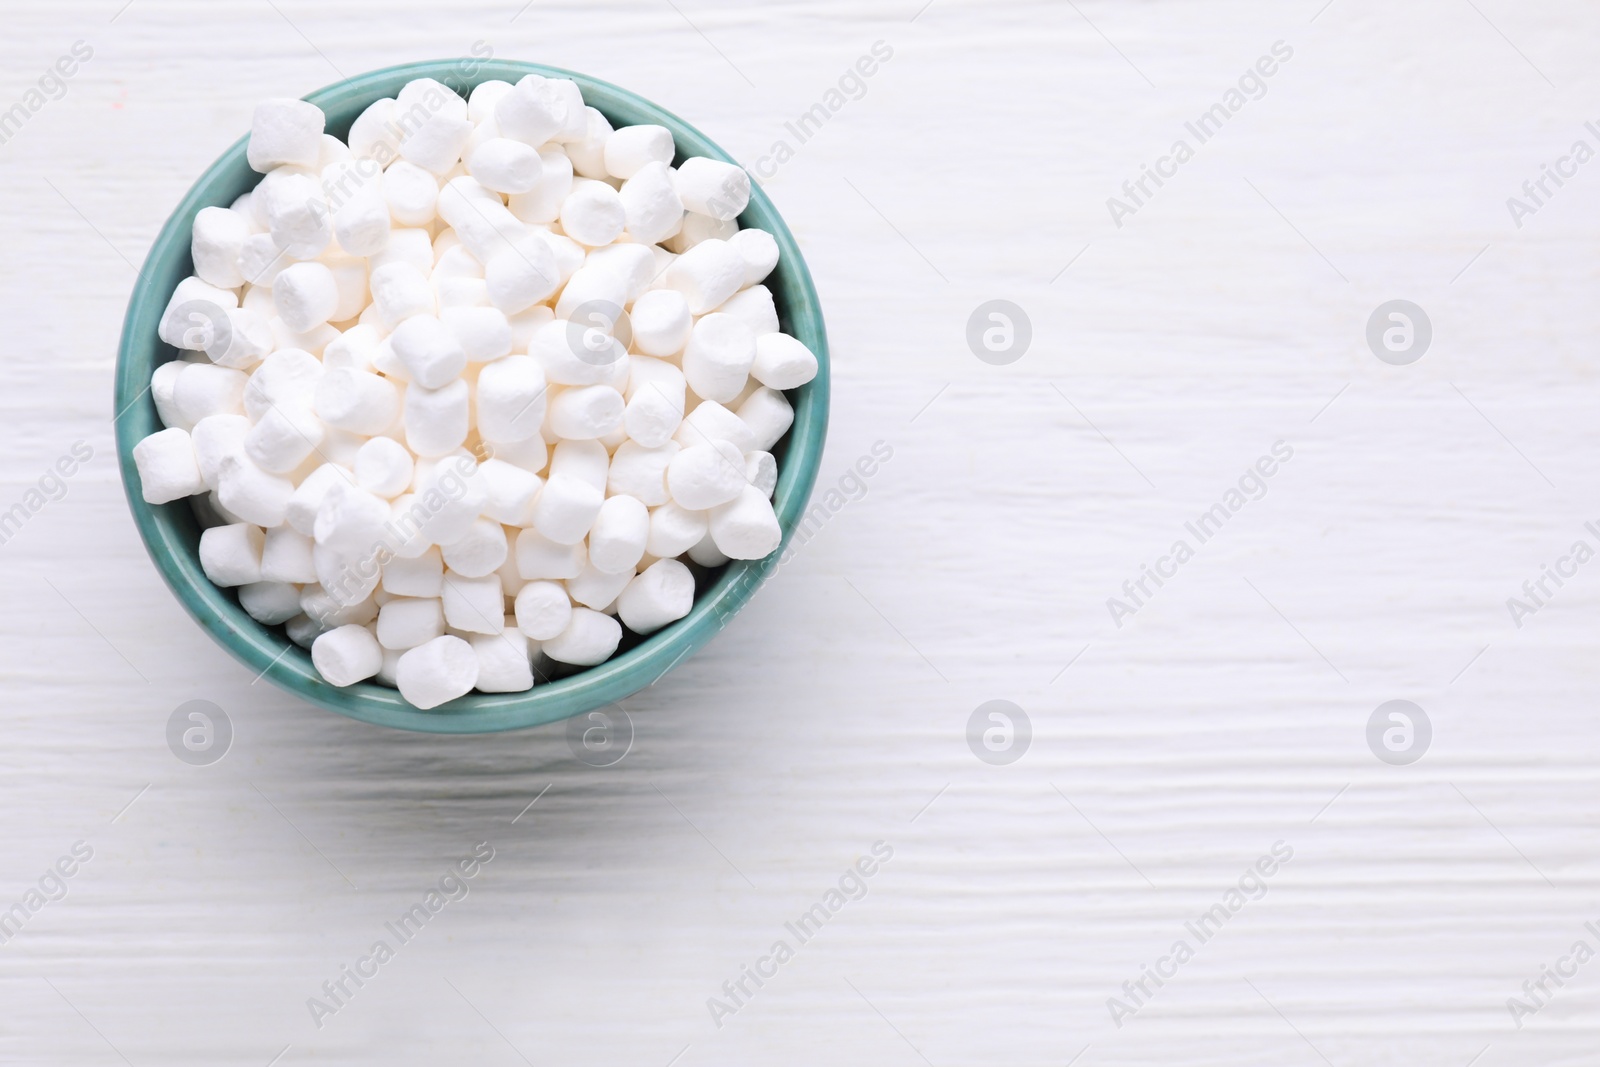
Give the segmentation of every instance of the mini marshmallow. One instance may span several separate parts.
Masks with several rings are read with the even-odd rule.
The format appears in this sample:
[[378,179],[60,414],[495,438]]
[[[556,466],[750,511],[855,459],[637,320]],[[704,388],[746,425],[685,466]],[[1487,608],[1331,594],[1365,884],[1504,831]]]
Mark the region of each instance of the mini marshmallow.
[[564,586],[557,581],[535,580],[526,583],[516,595],[514,608],[517,627],[526,637],[539,641],[545,641],[560,635],[570,623],[573,606]]
[[508,556],[508,545],[504,530],[498,522],[480,518],[474,522],[466,534],[461,538],[441,546],[443,561],[452,574],[467,578],[483,578],[498,570]]
[[338,304],[338,288],[333,275],[327,266],[317,261],[292,264],[279,274],[273,287],[274,303],[277,313],[291,329],[303,333],[329,321]]
[[350,599],[341,594],[333,595],[314,583],[303,588],[301,594],[301,607],[303,612],[315,621],[325,631],[341,625],[354,625],[364,627],[376,618],[378,607],[370,596],[363,599]]
[[687,209],[719,220],[733,220],[745,210],[750,198],[750,177],[744,170],[731,164],[705,157],[692,157],[684,161],[675,174],[676,188]]
[[531,522],[533,503],[543,485],[543,480],[539,475],[508,462],[492,457],[480,466],[480,471],[486,485],[488,494],[483,514],[496,522],[517,526],[525,526]]
[[394,136],[396,99],[392,98],[383,98],[368,106],[352,123],[347,142],[354,158],[372,159],[382,164],[388,164],[396,159],[398,152],[398,143]]
[[312,534],[316,543],[342,553],[356,554],[369,553],[373,545],[382,543],[391,514],[388,502],[382,498],[350,484],[337,481],[325,495],[314,519]]
[[693,575],[683,563],[671,558],[658,560],[633,578],[617,599],[616,604],[619,618],[628,629],[640,634],[649,634],[672,622],[687,616],[692,607],[695,587]]
[[472,123],[467,119],[467,103],[446,86],[432,79],[417,79],[404,86],[397,96],[397,121],[407,132],[400,138],[399,153],[405,160],[439,175],[447,173],[456,164],[472,130]]
[[192,365],[176,379],[173,389],[172,401],[181,420],[190,427],[209,416],[220,414],[238,414],[245,411],[244,397],[248,379],[245,374],[237,370],[206,364]]
[[435,266],[431,235],[426,228],[404,228],[391,230],[389,241],[382,250],[368,257],[369,271],[375,274],[379,269],[395,263],[405,263],[411,265],[426,278]]
[[650,515],[646,506],[631,496],[615,495],[606,499],[597,516],[588,536],[589,561],[592,568],[605,573],[632,573],[644,554],[650,528]]
[[247,417],[235,414],[217,414],[198,421],[190,432],[196,463],[203,482],[208,489],[216,489],[219,464],[223,457],[230,454],[243,454],[244,440],[252,426]]
[[678,232],[660,243],[669,252],[681,255],[699,244],[709,240],[726,240],[739,231],[737,221],[714,219],[707,215],[692,211],[685,211]]
[[591,666],[602,662],[612,655],[620,643],[622,632],[620,624],[608,615],[583,607],[574,608],[569,625],[557,636],[543,643],[542,652],[553,660],[578,666]]
[[382,196],[394,223],[406,227],[419,227],[428,225],[436,217],[440,187],[438,179],[431,171],[401,159],[385,170],[381,182]]
[[514,84],[497,79],[482,82],[474,87],[468,97],[468,118],[477,125],[493,117],[499,102],[514,89]]
[[503,137],[487,139],[473,149],[467,161],[468,172],[486,188],[500,193],[511,194],[525,193],[533,189],[542,176],[543,168],[539,153],[526,143]]
[[440,191],[437,208],[439,216],[452,228],[462,245],[482,262],[487,263],[494,255],[529,235],[529,228],[506,207],[498,194],[485,188],[471,176],[462,175],[448,180]]
[[310,649],[315,639],[327,630],[319,622],[302,613],[292,618],[285,623],[285,633],[293,643],[302,648]]
[[[682,448],[670,461],[667,474],[668,487],[674,502],[690,511],[701,511],[733,500],[748,484],[744,478],[744,455],[738,448],[725,440]],[[669,556],[678,554],[652,551],[652,555]]]
[[161,504],[206,491],[206,484],[199,470],[190,434],[182,428],[172,427],[146,436],[133,447],[133,458],[139,475],[142,497],[148,504]]
[[608,474],[607,491],[613,495],[625,494],[652,508],[665,503],[671,498],[666,484],[666,472],[672,458],[681,449],[677,443],[670,441],[657,448],[648,448],[631,439],[619,446],[612,457]]
[[515,314],[547,298],[561,284],[561,275],[551,243],[542,234],[532,233],[501,247],[486,260],[485,281],[490,302],[507,315]]
[[372,325],[357,325],[346,331],[326,347],[322,359],[325,370],[346,369],[360,371],[369,371],[373,369],[373,358],[383,337],[379,328]]
[[376,637],[380,645],[387,650],[409,650],[443,635],[445,623],[441,599],[399,596],[388,601],[379,608],[376,625]]
[[262,557],[264,537],[261,528],[245,523],[210,528],[202,533],[199,544],[199,557],[203,571],[213,584],[225,588],[246,585],[262,581]]
[[362,625],[347,624],[328,631],[317,638],[312,646],[311,654],[314,665],[325,681],[337,687],[346,687],[376,675],[383,664],[383,650],[371,632]]
[[673,502],[651,509],[650,533],[646,545],[647,554],[660,558],[677,557],[708,535],[707,512],[688,510]]
[[469,363],[488,363],[510,354],[513,349],[513,335],[509,320],[503,312],[493,307],[471,306],[444,308],[440,314],[440,319],[451,332],[461,346]]
[[573,189],[562,203],[559,220],[565,234],[582,245],[593,247],[609,244],[622,234],[626,224],[626,213],[618,192],[605,182],[593,180],[574,181]]
[[[625,348],[614,338],[609,338],[565,320],[557,319],[541,327],[530,342],[529,354],[542,366],[545,378],[552,384],[571,385],[613,384],[619,376],[625,378],[628,366]],[[592,347],[597,341],[605,347]]]
[[520,441],[510,442],[492,440],[487,437],[483,439],[483,445],[489,455],[530,472],[538,472],[544,469],[548,461],[548,446],[539,433],[533,435]]
[[369,304],[370,298],[367,263],[363,258],[325,255],[323,261],[333,276],[338,296],[336,306],[330,317],[330,323],[344,323],[357,318]]
[[436,310],[436,300],[426,274],[412,263],[402,262],[389,262],[372,270],[369,281],[373,305],[385,329],[392,331],[409,318],[424,314],[433,314]]
[[457,637],[444,635],[405,652],[399,659],[395,672],[397,687],[405,701],[420,709],[427,710],[468,693],[477,681],[479,666],[477,657],[469,643]]
[[332,239],[331,213],[318,180],[307,173],[289,170],[274,172],[258,186],[254,199],[261,205],[273,242],[292,259],[306,260],[314,258],[324,250]]
[[630,304],[647,291],[657,272],[656,259],[651,246],[632,242],[621,242],[592,250],[586,258],[583,266],[609,275],[619,280],[625,287],[624,303]]
[[678,367],[660,360],[643,357],[631,357],[627,402],[623,422],[628,435],[632,440],[647,448],[659,447],[670,441],[683,420],[686,401],[686,387],[684,374]]
[[623,424],[625,405],[622,395],[607,385],[565,387],[550,399],[548,410],[549,427],[558,437],[569,440],[588,440],[602,437],[612,432]]
[[577,604],[599,611],[608,610],[634,576],[634,570],[631,566],[616,573],[609,573],[596,568],[592,559],[579,574],[565,583],[568,593]]
[[317,416],[330,426],[364,436],[380,434],[393,424],[400,410],[399,392],[392,383],[379,375],[357,370],[338,369],[326,372],[318,383],[314,396],[314,407]]
[[759,491],[770,500],[775,492],[777,481],[777,469],[775,457],[768,451],[751,451],[746,454],[745,476],[748,483]]
[[179,282],[159,321],[157,332],[162,341],[176,348],[192,351],[202,351],[213,342],[217,327],[226,320],[226,311],[238,306],[238,299],[230,290],[216,287],[195,276]]
[[348,485],[354,482],[353,473],[337,465],[326,463],[315,469],[296,486],[286,506],[286,520],[293,529],[308,537],[313,534],[316,516],[325,497],[338,485]]
[[546,579],[566,579],[574,577],[581,572],[587,561],[586,548],[582,540],[569,544],[557,544],[532,527],[523,529],[518,535],[515,550],[518,571],[523,579],[531,581]]
[[711,401],[706,401],[696,406],[675,432],[673,439],[684,447],[718,441],[729,441],[743,454],[758,448],[756,433],[747,422],[721,404]]
[[268,325],[273,335],[275,347],[280,350],[289,349],[301,350],[318,357],[326,345],[339,337],[339,331],[328,324],[321,324],[304,333],[291,330],[280,317],[274,316],[269,321]]
[[535,74],[529,74],[518,81],[511,91],[505,93],[494,108],[493,114],[502,136],[515,139],[536,148],[545,144],[567,123],[569,106],[567,94],[554,81]]
[[609,457],[605,444],[596,440],[562,440],[552,449],[549,466],[549,474],[573,477],[602,491],[607,485]]
[[277,344],[269,325],[269,320],[252,309],[226,309],[226,328],[213,336],[213,343],[206,348],[206,355],[217,365],[236,370],[249,370],[258,364]]
[[746,267],[744,283],[746,287],[758,284],[771,274],[779,259],[779,249],[775,239],[770,233],[762,229],[752,227],[742,229],[727,239],[727,243],[743,257]]
[[438,598],[442,596],[443,576],[442,556],[437,547],[430,547],[427,551],[413,558],[395,557],[382,564],[381,588],[385,591],[396,596]]
[[308,407],[299,403],[271,407],[244,436],[244,452],[260,469],[274,474],[289,475],[309,459],[321,444],[324,432],[322,425]]
[[719,306],[744,287],[747,267],[743,256],[725,241],[713,239],[700,242],[673,260],[664,275],[664,286],[683,292],[692,314],[699,316]]
[[273,626],[282,624],[300,613],[299,592],[295,585],[269,581],[262,581],[241,586],[238,590],[239,603],[249,616],[264,625]]
[[582,267],[567,281],[555,306],[556,317],[573,321],[581,326],[598,328],[609,334],[614,332],[630,298],[631,279],[621,270],[610,270],[599,263]]
[[182,359],[175,359],[159,365],[152,374],[151,385],[151,394],[160,422],[166,427],[190,430],[194,425],[185,421],[178,411],[175,399],[176,380],[195,364]]
[[406,390],[403,405],[404,428],[407,446],[420,456],[432,457],[445,455],[460,447],[466,439],[469,427],[469,390],[466,381],[457,379],[439,389],[428,389],[415,384]]
[[552,474],[545,484],[533,507],[533,526],[548,539],[560,544],[572,544],[582,540],[589,531],[605,500],[603,491],[570,475]]
[[414,471],[414,463],[410,452],[401,444],[391,438],[378,436],[362,444],[355,454],[353,469],[357,485],[371,493],[386,499],[392,499],[409,487]]
[[570,159],[560,147],[552,145],[540,150],[542,170],[540,181],[530,192],[511,195],[508,206],[513,216],[524,223],[549,224],[557,220],[563,203],[571,190],[574,179],[573,167]]
[[649,246],[672,237],[681,230],[685,216],[684,205],[674,184],[671,169],[664,162],[651,162],[646,164],[624,182],[618,194],[623,207],[625,230],[633,240]]
[[778,332],[780,325],[771,291],[765,285],[755,285],[736,294],[719,306],[716,310],[742,320],[760,340],[762,336]]
[[682,351],[690,336],[694,322],[686,297],[676,289],[660,289],[647,292],[637,298],[629,315],[636,349],[646,355],[661,357],[675,356]]
[[479,691],[488,693],[521,692],[532,688],[534,683],[528,639],[516,628],[508,628],[503,632],[493,636],[474,636],[469,643],[478,661],[479,670],[475,686]]
[[[605,145],[613,131],[613,127],[603,113],[592,107],[583,107],[582,125],[572,121],[572,128],[565,130],[552,139],[563,142],[567,156],[571,159],[575,173],[584,178],[594,180],[604,180],[608,178],[604,157]],[[569,111],[569,122],[573,118]]]
[[782,539],[782,531],[770,502],[761,490],[749,485],[732,501],[712,509],[709,518],[709,531],[717,547],[731,559],[755,560],[763,558],[777,549]]
[[674,141],[670,130],[662,126],[650,124],[639,124],[615,130],[605,139],[604,152],[605,169],[610,176],[624,180],[632,177],[645,165],[652,162],[670,165],[675,153]]
[[265,530],[262,554],[261,573],[263,580],[274,583],[306,584],[316,580],[312,539],[287,526],[279,526]]
[[756,390],[738,407],[737,414],[753,431],[755,439],[753,449],[757,451],[769,451],[788,431],[794,420],[794,411],[783,393],[762,386]]
[[538,435],[545,419],[547,404],[546,374],[539,362],[530,356],[508,356],[484,365],[478,377],[476,404],[477,428],[485,439],[500,442],[514,442]]
[[[481,513],[487,499],[487,489],[474,461],[469,456],[458,455],[434,462],[418,462],[415,480],[417,500],[423,511],[421,530],[431,544],[447,544],[464,536]],[[397,506],[406,498],[396,499]]]
[[243,391],[242,402],[245,412],[253,418],[259,418],[272,408],[278,406],[308,405],[312,402],[316,386],[324,372],[322,362],[309,352],[298,349],[283,349],[270,354],[249,377]]
[[251,234],[250,224],[242,214],[225,208],[204,207],[195,216],[191,241],[191,250],[197,276],[209,284],[222,289],[238,288],[245,281],[237,266],[245,241]]
[[396,327],[390,339],[394,354],[405,366],[411,381],[427,389],[440,389],[459,378],[467,363],[466,352],[455,334],[438,318],[424,314],[410,317]]
[[682,362],[684,375],[690,388],[703,399],[726,403],[738,397],[745,385],[756,355],[755,336],[744,323],[729,315],[713,312],[698,319],[683,353]]
[[708,531],[705,536],[688,550],[687,555],[693,562],[703,567],[710,568],[719,567],[729,562],[729,558],[717,548]]
[[492,573],[482,577],[470,578],[445,571],[442,599],[446,622],[454,629],[471,633],[499,634],[503,628],[504,608],[503,590],[498,576]]
[[252,169],[265,173],[280,165],[312,166],[317,163],[322,148],[321,141],[325,125],[325,117],[321,109],[305,101],[287,98],[274,98],[263,101],[255,109],[246,150],[247,161]]
[[756,337],[756,355],[751,367],[751,374],[755,379],[771,389],[782,390],[796,388],[812,380],[818,371],[818,359],[802,342],[787,334],[772,332]]

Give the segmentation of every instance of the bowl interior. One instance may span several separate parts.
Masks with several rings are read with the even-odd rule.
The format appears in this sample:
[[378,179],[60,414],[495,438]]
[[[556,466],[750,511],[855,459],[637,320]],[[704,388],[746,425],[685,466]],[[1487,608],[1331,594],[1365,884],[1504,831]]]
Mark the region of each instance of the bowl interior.
[[[411,707],[394,690],[371,682],[340,689],[321,681],[306,651],[290,643],[280,627],[265,627],[245,614],[231,591],[212,586],[197,562],[200,529],[187,500],[150,506],[141,497],[131,451],[140,439],[162,428],[148,389],[153,369],[179,355],[157,338],[156,325],[177,282],[193,273],[189,236],[195,215],[206,206],[225,206],[255,186],[261,176],[248,167],[242,137],[197,181],[158,235],[133,291],[123,329],[115,381],[115,428],[123,482],[136,523],[154,563],[186,609],[214,639],[254,672],[318,706],[373,724],[428,732],[465,733],[509,730],[559,720],[616,702],[651,684],[705,643],[740,609],[781,558],[801,517],[817,474],[826,429],[829,371],[826,336],[814,286],[794,239],[766,195],[755,183],[739,225],[767,230],[779,243],[780,264],[765,283],[772,291],[782,327],[818,354],[819,373],[811,383],[786,393],[795,410],[795,424],[774,451],[780,473],[773,504],[784,532],[783,545],[763,561],[735,561],[712,571],[696,568],[696,600],[689,616],[643,639],[626,632],[623,645],[612,659],[516,694],[471,694],[425,712]],[[734,162],[717,145],[678,117],[619,87],[573,72],[519,61],[464,59],[407,64],[361,75],[306,96],[327,114],[327,132],[344,140],[354,119],[375,100],[393,96],[409,80],[430,76],[466,96],[475,85],[494,78],[514,82],[529,72],[575,80],[587,101],[617,126],[654,122],[673,131],[679,157],[704,156]]]

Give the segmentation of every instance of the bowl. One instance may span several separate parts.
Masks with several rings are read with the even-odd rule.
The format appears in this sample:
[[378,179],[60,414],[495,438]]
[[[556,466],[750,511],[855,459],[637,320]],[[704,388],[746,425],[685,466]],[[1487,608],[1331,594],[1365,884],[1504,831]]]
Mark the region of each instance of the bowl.
[[[514,694],[470,694],[425,712],[407,704],[395,690],[370,681],[343,688],[328,685],[315,671],[308,652],[289,641],[280,627],[266,627],[246,615],[232,592],[212,585],[198,560],[199,525],[187,500],[152,506],[142,499],[131,451],[140,439],[162,428],[148,388],[154,368],[179,354],[157,338],[157,323],[177,283],[193,273],[190,240],[192,220],[204,206],[226,206],[261,180],[247,163],[243,137],[200,177],[167,221],[153,245],[131,297],[121,338],[115,377],[115,432],[123,483],[137,528],[157,569],[189,614],[250,672],[315,705],[371,724],[434,733],[481,733],[533,727],[611,705],[652,684],[710,640],[737,613],[776,566],[802,514],[817,475],[827,424],[829,365],[824,325],[814,286],[793,237],[766,194],[754,183],[740,226],[761,228],[774,235],[780,250],[779,266],[768,280],[783,329],[805,343],[819,358],[817,378],[787,395],[795,411],[794,425],[774,452],[780,470],[773,504],[784,534],[779,550],[760,561],[734,561],[710,572],[696,567],[696,597],[689,615],[643,639],[627,632],[618,653],[608,661]],[[477,83],[497,79],[513,82],[530,73],[575,80],[588,104],[605,114],[614,126],[654,123],[672,130],[680,160],[694,155],[734,161],[703,133],[669,112],[627,90],[575,72],[524,62],[463,58],[406,64],[359,75],[305,97],[325,111],[327,132],[344,139],[354,119],[374,101],[395,95],[407,81],[429,76],[466,95]]]

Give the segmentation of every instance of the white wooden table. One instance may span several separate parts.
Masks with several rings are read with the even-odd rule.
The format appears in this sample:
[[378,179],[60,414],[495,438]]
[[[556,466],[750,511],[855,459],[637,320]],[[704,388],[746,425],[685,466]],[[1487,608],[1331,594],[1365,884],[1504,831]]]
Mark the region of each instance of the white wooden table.
[[[1600,563],[1587,562],[1516,626],[1508,606],[1598,520],[1600,161],[1581,166],[1518,228],[1506,204],[1600,120],[1600,12],[1578,0],[1246,3],[851,2],[401,3],[133,0],[97,0],[0,11],[0,110],[24,101],[27,118],[4,145],[0,504],[41,503],[4,545],[1,910],[23,904],[21,929],[0,947],[0,1062],[33,1064],[991,1064],[1527,1067],[1600,1063],[1600,962],[1559,964],[1579,939],[1600,950],[1597,675]],[[401,61],[464,54],[481,39],[497,54],[580,69],[644,93],[698,125],[752,167],[785,138],[795,151],[767,181],[816,274],[834,345],[836,400],[821,484],[846,501],[714,645],[629,703],[633,748],[609,769],[578,762],[559,727],[477,739],[384,732],[304,706],[252,678],[189,622],[146,561],[115,478],[109,423],[113,355],[136,264],[191,180],[245,128],[253,103]],[[193,698],[224,708],[236,736],[220,763],[190,767],[167,749],[168,716]],[[1368,315],[1394,298],[1422,306],[1434,333],[1423,359],[1393,367],[1367,348]],[[1368,717],[1395,698],[1424,708],[1433,736],[1420,761],[1390,766],[1368,749]],[[1010,300],[1031,320],[1032,346],[1007,366],[979,361],[965,337],[975,307]],[[1010,765],[986,765],[967,746],[968,717],[992,699],[1026,710],[1032,744]],[[1293,456],[1203,544],[1186,529],[1280,440]],[[481,841],[494,856],[404,944],[388,928]],[[1186,130],[1281,40],[1293,53],[1205,144]],[[893,855],[803,943],[790,927],[878,843]],[[94,54],[35,114],[24,94],[80,39]],[[78,440],[94,450],[57,501],[26,494]],[[1120,621],[1106,606],[1148,564],[1173,574]],[[1106,200],[1160,163],[1167,179],[1116,226]],[[889,49],[857,100],[826,95],[879,40]],[[1507,1003],[1557,964],[1577,972],[1520,1019]],[[1277,843],[1281,855],[1258,900],[1225,895]],[[870,479],[840,482],[877,441],[893,452]],[[821,102],[831,117],[802,144],[786,126]],[[349,995],[315,1022],[308,1000],[342,977]],[[775,975],[730,998],[747,965]],[[1206,939],[1187,926],[1221,902]],[[1194,158],[1161,164],[1181,137]],[[394,958],[361,964],[381,938]],[[1161,563],[1180,538],[1193,558]]]

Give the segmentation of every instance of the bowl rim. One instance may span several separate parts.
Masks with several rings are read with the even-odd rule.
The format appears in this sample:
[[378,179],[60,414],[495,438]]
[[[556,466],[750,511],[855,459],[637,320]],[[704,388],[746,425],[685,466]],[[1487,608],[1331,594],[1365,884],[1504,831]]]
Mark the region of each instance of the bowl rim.
[[[344,688],[328,685],[314,670],[308,652],[246,615],[233,594],[206,579],[188,533],[197,529],[187,498],[157,506],[144,502],[131,450],[144,436],[161,428],[150,393],[150,371],[178,355],[156,337],[156,327],[176,282],[160,284],[177,267],[182,278],[192,273],[190,236],[193,218],[202,207],[227,204],[217,198],[247,178],[252,186],[261,178],[244,161],[248,134],[235,142],[193,183],[152,244],[129,299],[116,359],[113,419],[123,490],[146,550],[176,599],[217,643],[256,674],[309,703],[369,724],[427,733],[488,733],[539,726],[615,704],[651,685],[708,642],[749,599],[785,556],[818,475],[827,426],[830,373],[825,328],[815,287],[795,239],[764,190],[752,178],[750,204],[739,219],[741,228],[765,228],[779,244],[779,265],[767,282],[778,301],[785,328],[815,352],[820,368],[812,382],[788,393],[796,415],[787,436],[773,504],[783,532],[779,548],[762,560],[729,562],[698,595],[689,614],[601,664],[517,694],[470,694],[425,712],[406,703],[395,690],[370,681]],[[515,81],[528,73],[574,80],[589,105],[621,124],[656,123],[672,130],[680,158],[704,156],[739,165],[722,148],[691,124],[638,94],[580,72],[520,60],[463,58],[403,63],[356,75],[303,97],[324,110],[349,111],[351,120],[373,101],[393,95],[410,79],[432,77],[459,91],[492,79]],[[328,129],[344,131],[349,122],[329,118]]]

